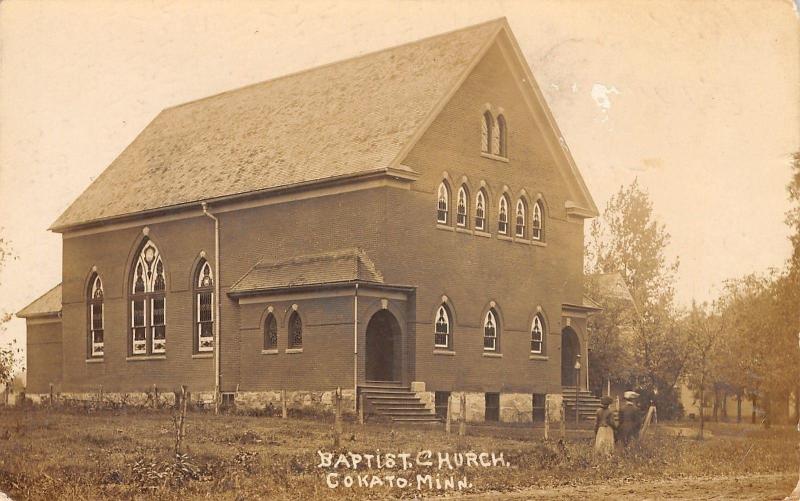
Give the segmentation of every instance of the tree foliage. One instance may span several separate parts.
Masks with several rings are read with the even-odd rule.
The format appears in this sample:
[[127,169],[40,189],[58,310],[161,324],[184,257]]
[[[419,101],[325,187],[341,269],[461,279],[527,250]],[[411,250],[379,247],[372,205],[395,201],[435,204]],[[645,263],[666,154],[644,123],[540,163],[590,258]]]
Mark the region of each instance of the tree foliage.
[[[19,357],[21,350],[16,344],[16,339],[12,343],[0,348],[0,385],[4,386],[13,380],[15,372],[19,365]],[[0,278],[2,275],[2,271],[8,260],[17,258],[12,251],[9,241],[4,237],[0,235]],[[0,335],[5,331],[5,324],[12,319],[11,312],[5,311],[6,305],[0,304]]]

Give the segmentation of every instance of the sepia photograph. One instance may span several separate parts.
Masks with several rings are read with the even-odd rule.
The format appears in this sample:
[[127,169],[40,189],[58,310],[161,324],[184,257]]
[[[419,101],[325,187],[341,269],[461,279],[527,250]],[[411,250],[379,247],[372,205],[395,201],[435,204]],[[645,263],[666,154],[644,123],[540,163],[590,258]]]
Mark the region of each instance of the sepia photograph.
[[800,500],[800,0],[0,0],[0,500],[316,500],[349,499],[566,500]]

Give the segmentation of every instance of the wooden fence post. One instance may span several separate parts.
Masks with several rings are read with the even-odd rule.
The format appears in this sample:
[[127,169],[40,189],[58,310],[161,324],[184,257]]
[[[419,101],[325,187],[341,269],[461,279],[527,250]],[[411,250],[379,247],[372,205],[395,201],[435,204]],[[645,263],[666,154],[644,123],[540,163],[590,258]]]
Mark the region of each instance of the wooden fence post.
[[560,430],[561,440],[565,439],[566,433],[565,425],[566,417],[566,410],[564,404],[562,400],[560,411]]
[[337,387],[335,394],[335,409],[334,432],[334,438],[333,447],[338,448],[340,445],[340,437],[342,432],[341,415],[341,403],[342,397],[341,392],[341,388]]
[[363,393],[360,393],[358,397],[359,400],[358,403],[359,410],[358,415],[358,422],[363,425],[365,421],[365,398]]
[[288,415],[287,407],[286,394],[286,390],[281,390],[281,394],[282,414],[282,419],[287,419]]
[[466,394],[462,393],[460,397],[460,403],[461,407],[460,411],[459,434],[459,436],[464,436],[466,427]]
[[49,401],[51,408],[54,404],[54,387],[53,383],[49,383]]
[[448,435],[451,433],[451,407],[452,395],[449,395],[448,398],[447,402],[446,417],[445,426],[445,430]]
[[550,409],[551,405],[549,405],[549,400],[546,400],[545,404],[544,423],[544,439],[549,440],[550,417]]

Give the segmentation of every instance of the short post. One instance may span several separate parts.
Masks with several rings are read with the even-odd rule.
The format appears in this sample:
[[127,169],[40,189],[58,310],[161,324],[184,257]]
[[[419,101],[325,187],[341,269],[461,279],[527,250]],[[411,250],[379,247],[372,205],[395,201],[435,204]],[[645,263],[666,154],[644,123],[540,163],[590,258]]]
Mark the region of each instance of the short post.
[[451,431],[451,404],[452,396],[450,395],[448,396],[446,412],[445,428],[446,434],[450,435]]
[[579,398],[580,376],[580,371],[581,367],[580,360],[581,355],[579,353],[576,357],[576,361],[574,366],[575,372],[575,409],[576,426],[579,422]]
[[54,387],[53,383],[49,383],[49,401],[51,408],[54,404]]
[[99,385],[98,396],[98,400],[99,402],[103,402],[104,395],[103,390],[103,385],[101,384]]
[[334,432],[334,436],[333,447],[340,447],[340,437],[342,432],[341,415],[341,403],[342,397],[341,392],[341,388],[337,387],[335,394],[335,409]]
[[550,417],[550,408],[551,406],[548,398],[545,403],[544,429],[544,439],[549,440]]
[[153,384],[152,394],[153,396],[152,400],[153,408],[157,408],[157,403],[158,399],[157,388],[156,384]]
[[288,415],[287,407],[286,394],[286,390],[281,390],[281,394],[282,414],[282,419],[287,419]]
[[560,431],[561,439],[564,439],[566,435],[565,424],[566,418],[566,414],[564,405],[562,400],[562,403],[560,411],[561,416],[560,417]]
[[219,415],[220,403],[220,389],[219,385],[215,385],[214,394],[214,411],[215,415]]
[[466,396],[463,392],[460,397],[460,413],[459,432],[459,436],[465,436],[466,418]]
[[176,432],[175,455],[177,456],[181,454],[182,444],[185,434],[185,419],[187,408],[187,397],[186,387],[182,384],[180,397],[181,399],[180,410],[180,414],[179,414]]

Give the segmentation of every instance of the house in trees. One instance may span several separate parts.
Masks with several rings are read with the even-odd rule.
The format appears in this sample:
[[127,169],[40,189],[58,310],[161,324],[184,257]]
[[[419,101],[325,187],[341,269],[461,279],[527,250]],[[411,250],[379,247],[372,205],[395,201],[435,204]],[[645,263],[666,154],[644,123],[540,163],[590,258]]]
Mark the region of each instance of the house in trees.
[[[582,302],[583,221],[597,210],[506,20],[501,19],[185,103],[162,111],[50,228],[63,236],[63,278],[58,306],[50,293],[20,313],[29,320],[29,394],[45,394],[52,382],[57,393],[79,395],[94,393],[102,386],[105,398],[142,396],[155,386],[164,395],[186,384],[194,398],[209,399],[220,393],[223,403],[262,407],[286,390],[291,405],[326,406],[337,387],[353,407],[362,393],[370,410],[403,419],[425,419],[452,394],[466,393],[468,419],[530,420],[539,401],[575,383],[573,370],[562,373],[564,347],[571,349],[567,362],[584,352],[587,309]],[[43,302],[48,324],[31,314]]]

